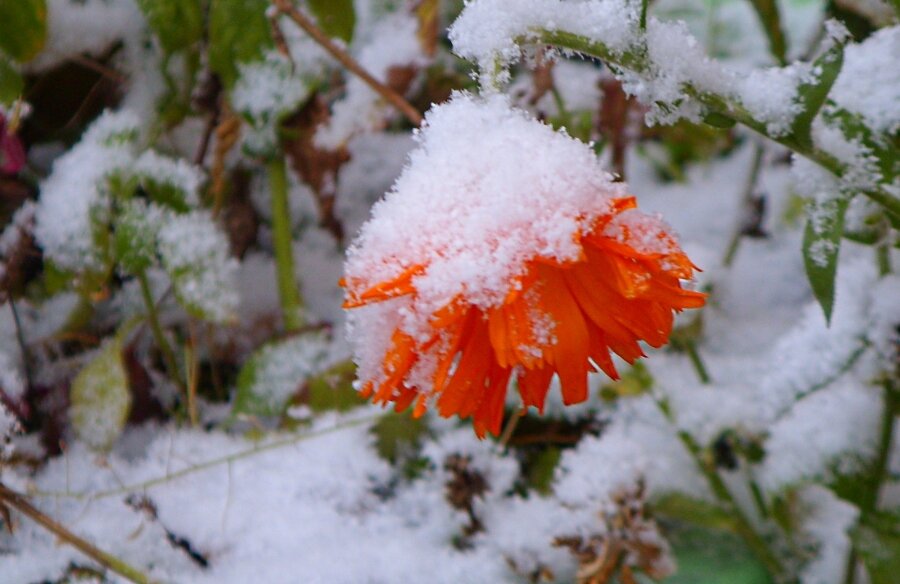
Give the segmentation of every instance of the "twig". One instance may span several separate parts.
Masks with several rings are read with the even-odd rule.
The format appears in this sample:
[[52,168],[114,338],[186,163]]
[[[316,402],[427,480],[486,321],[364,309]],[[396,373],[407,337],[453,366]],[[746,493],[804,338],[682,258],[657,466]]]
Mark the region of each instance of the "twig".
[[77,549],[104,567],[137,584],[151,584],[155,583],[149,577],[123,560],[109,553],[102,550],[75,534],[59,523],[35,507],[21,494],[0,483],[0,502],[13,508],[37,523],[52,533],[62,541]]
[[14,300],[11,295],[8,299],[14,322],[16,338],[19,345],[22,356],[22,362],[28,389],[30,390],[35,387],[29,354],[19,313]]
[[320,29],[307,17],[293,6],[290,0],[272,0],[272,4],[278,12],[287,16],[310,36],[313,40],[327,51],[346,68],[358,77],[397,109],[415,126],[421,126],[423,118],[419,111],[415,108],[398,93],[385,84],[379,81],[367,71],[348,53],[332,41],[329,36]]
[[141,272],[137,276],[140,285],[141,291],[148,313],[148,319],[155,339],[159,349],[161,351],[166,368],[169,375],[179,388],[184,389],[175,355],[165,336],[160,321],[156,303],[153,298],[152,292],[146,272]]
[[741,240],[745,233],[745,220],[744,215],[752,205],[753,197],[761,168],[764,151],[764,147],[761,143],[757,143],[749,172],[746,181],[740,204],[741,208],[741,216],[727,248],[722,264],[726,267],[730,267],[733,262],[740,244]]
[[504,427],[498,440],[498,445],[502,451],[506,452],[509,442],[515,431],[521,418],[525,416],[527,410],[523,408],[519,411],[514,412],[509,419]]

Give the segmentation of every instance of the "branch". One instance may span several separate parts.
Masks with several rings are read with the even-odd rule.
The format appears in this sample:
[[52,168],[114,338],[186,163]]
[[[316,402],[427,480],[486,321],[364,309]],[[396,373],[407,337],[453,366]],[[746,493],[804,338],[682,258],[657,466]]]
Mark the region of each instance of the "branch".
[[327,51],[346,68],[356,75],[374,91],[380,95],[398,110],[415,126],[421,126],[423,118],[419,111],[415,108],[398,93],[383,83],[379,81],[367,71],[348,53],[334,42],[306,16],[294,7],[290,0],[272,0],[273,6],[278,13],[286,15],[310,36],[313,40]]
[[[846,166],[830,154],[798,139],[791,135],[773,136],[768,133],[765,124],[755,119],[751,113],[741,104],[729,96],[714,93],[700,89],[689,82],[685,82],[683,88],[686,94],[706,107],[708,112],[720,115],[741,124],[766,137],[785,146],[800,155],[825,168],[838,177],[842,179],[848,170]],[[544,44],[596,58],[619,69],[626,69],[640,73],[646,72],[650,67],[645,50],[635,49],[616,54],[603,43],[575,34],[563,31],[552,31],[537,29],[530,34],[517,38],[516,43],[520,45],[530,42]],[[862,190],[864,195],[885,208],[891,213],[900,217],[900,200],[880,189]]]
[[0,504],[8,505],[34,521],[52,533],[62,541],[77,549],[104,567],[137,584],[155,584],[149,577],[121,559],[102,550],[68,530],[68,529],[32,505],[24,496],[0,483]]

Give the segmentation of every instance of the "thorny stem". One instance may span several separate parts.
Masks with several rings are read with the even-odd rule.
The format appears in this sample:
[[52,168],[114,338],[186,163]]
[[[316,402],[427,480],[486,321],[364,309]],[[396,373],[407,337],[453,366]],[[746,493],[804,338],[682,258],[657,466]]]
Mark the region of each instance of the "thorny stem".
[[758,559],[764,564],[771,575],[777,579],[785,574],[785,569],[776,555],[772,552],[764,539],[757,531],[731,493],[724,481],[719,474],[712,459],[705,456],[700,446],[688,432],[678,429],[669,406],[663,399],[656,397],[655,401],[659,409],[670,423],[675,427],[679,439],[696,463],[698,468],[705,478],[712,492],[719,502],[727,507],[735,521],[735,529]]
[[415,126],[420,126],[424,120],[421,113],[417,110],[397,92],[385,84],[379,81],[358,63],[352,56],[339,46],[311,20],[293,6],[291,0],[272,0],[272,4],[278,12],[287,16],[309,35],[313,40],[327,51],[347,69],[358,77],[399,111]]
[[[818,164],[841,179],[847,171],[846,166],[830,154],[791,135],[775,136],[769,134],[765,124],[755,119],[747,109],[730,97],[699,89],[689,82],[684,82],[683,89],[685,93],[705,106],[710,113],[715,113],[737,122],[766,137],[789,148],[794,152]],[[596,58],[604,62],[616,72],[626,69],[638,72],[644,72],[651,68],[643,50],[635,49],[619,53],[611,51],[605,44],[566,31],[551,31],[536,29],[532,34],[518,38],[517,43],[537,42],[576,52]],[[892,196],[881,190],[862,190],[862,194],[886,208],[891,213],[900,217],[900,199]]]
[[161,325],[156,304],[153,297],[149,281],[145,271],[141,271],[137,276],[140,286],[143,299],[147,309],[147,315],[151,328],[152,333],[162,355],[164,363],[170,377],[181,388],[182,382],[174,352],[169,344]]
[[288,185],[285,159],[277,154],[267,165],[271,193],[272,213],[272,224],[278,288],[285,330],[295,331],[303,327],[302,309],[303,305],[295,274],[292,243],[290,214],[288,200]]
[[77,549],[104,567],[137,584],[154,584],[152,580],[146,575],[123,560],[98,548],[89,542],[75,534],[35,507],[21,494],[0,483],[0,504],[5,504],[17,510],[49,531],[62,541]]

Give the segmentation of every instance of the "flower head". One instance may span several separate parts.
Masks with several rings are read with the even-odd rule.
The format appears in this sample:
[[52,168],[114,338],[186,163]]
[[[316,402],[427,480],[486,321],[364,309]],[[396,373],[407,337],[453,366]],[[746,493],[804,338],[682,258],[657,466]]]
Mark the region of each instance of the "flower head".
[[508,384],[515,378],[523,405],[542,409],[552,377],[558,375],[565,404],[581,402],[588,397],[587,374],[598,369],[616,379],[617,373],[609,351],[631,363],[643,355],[640,340],[656,348],[665,344],[672,329],[673,311],[703,306],[705,295],[681,288],[681,280],[691,278],[694,267],[662,220],[637,211],[635,200],[600,167],[591,148],[512,109],[503,97],[477,98],[458,93],[449,103],[432,109],[406,169],[374,212],[349,252],[343,282],[362,392],[379,403],[394,403],[399,411],[415,402],[415,413],[420,415],[433,400],[442,416],[473,417],[476,434],[499,433]]

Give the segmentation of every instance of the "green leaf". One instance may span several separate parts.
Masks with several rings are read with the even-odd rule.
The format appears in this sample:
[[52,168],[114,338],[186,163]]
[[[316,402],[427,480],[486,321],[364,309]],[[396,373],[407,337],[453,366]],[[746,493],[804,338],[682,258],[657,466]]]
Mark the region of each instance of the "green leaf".
[[71,403],[70,414],[73,427],[77,436],[95,450],[105,451],[110,448],[125,426],[130,410],[132,400],[122,353],[122,342],[119,335],[105,344],[98,353],[78,374],[72,384],[70,397]]
[[266,11],[271,3],[267,0],[211,0],[209,17],[210,21],[209,40],[209,63],[212,70],[219,75],[225,86],[230,88],[238,77],[238,65],[260,59],[266,50],[273,46],[269,23],[266,17]]
[[0,49],[18,62],[26,62],[33,58],[44,46],[47,30],[46,18],[47,14],[45,0],[0,0]]
[[666,534],[674,553],[678,569],[674,575],[661,581],[666,584],[769,584],[773,582],[766,569],[750,552],[740,539],[726,532],[693,528],[684,528],[677,530],[670,530]]
[[736,123],[734,119],[718,112],[710,112],[703,116],[703,122],[710,126],[722,129],[728,129],[734,127]]
[[798,89],[798,102],[801,108],[792,125],[792,135],[800,143],[808,146],[812,145],[811,130],[812,122],[824,104],[831,88],[838,76],[842,67],[844,46],[842,42],[836,42],[833,47],[820,56],[813,64],[813,76],[809,81],[801,84]]
[[203,13],[200,0],[138,0],[139,7],[146,17],[151,28],[158,38],[163,49],[167,53],[173,53],[188,48],[201,40],[203,33]]
[[777,0],[750,0],[761,22],[769,41],[770,51],[780,65],[785,65],[787,62],[786,58],[787,46],[784,31],[782,27]]
[[143,272],[157,262],[157,242],[159,229],[164,217],[160,209],[154,206],[149,206],[143,200],[133,199],[124,205],[117,218],[114,229],[114,250],[120,269],[129,274],[136,275]]
[[234,281],[238,264],[230,255],[228,238],[207,212],[195,211],[183,215],[170,214],[158,233],[158,248],[162,266],[171,279],[176,298],[183,308],[192,316],[213,322],[226,323],[234,320],[239,300]]
[[356,19],[353,0],[307,0],[310,10],[316,18],[317,23],[322,30],[331,37],[338,38],[349,44],[352,40]]
[[421,440],[427,430],[427,425],[424,418],[414,418],[408,410],[402,413],[388,412],[374,424],[371,431],[375,439],[375,449],[381,458],[393,464],[398,462],[405,457],[410,457],[418,452]]
[[881,512],[864,517],[862,521],[851,534],[851,538],[858,553],[866,567],[871,584],[892,584],[896,582],[897,576],[900,572],[900,513]]
[[807,276],[814,294],[822,308],[827,322],[830,323],[834,300],[834,291],[838,257],[844,226],[844,219],[849,200],[846,196],[811,203],[803,243],[803,257]]
[[23,94],[24,87],[24,82],[20,73],[4,55],[0,54],[0,105],[10,105]]
[[[291,337],[263,345],[246,360],[237,378],[237,391],[233,407],[233,413],[263,416],[277,416],[282,414],[290,402],[299,397],[313,409],[349,409],[350,397],[347,392],[351,390],[357,403],[364,403],[349,385],[352,381],[345,381],[349,375],[346,367],[331,366],[330,343],[325,335],[318,333],[311,333]],[[311,402],[310,382],[316,375],[321,377],[315,389],[315,407]],[[324,392],[334,392],[335,378],[346,384],[335,397],[327,396]]]
[[735,531],[735,521],[732,514],[711,502],[695,499],[680,493],[671,493],[654,500],[652,504],[654,515],[671,520],[675,520],[710,529]]
[[600,388],[600,397],[606,401],[614,401],[620,398],[637,396],[646,393],[653,385],[654,379],[643,363],[637,360],[626,372],[622,373],[621,378],[617,381],[606,384]]
[[354,388],[353,383],[356,377],[356,365],[350,360],[346,360],[311,378],[307,382],[305,391],[301,392],[301,403],[305,402],[314,412],[331,411],[344,412],[363,405],[367,403]]
[[553,480],[555,476],[555,472],[562,455],[561,449],[554,446],[548,446],[537,453],[534,457],[529,460],[527,475],[527,479],[528,483],[534,490],[543,495],[547,495],[551,493]]

